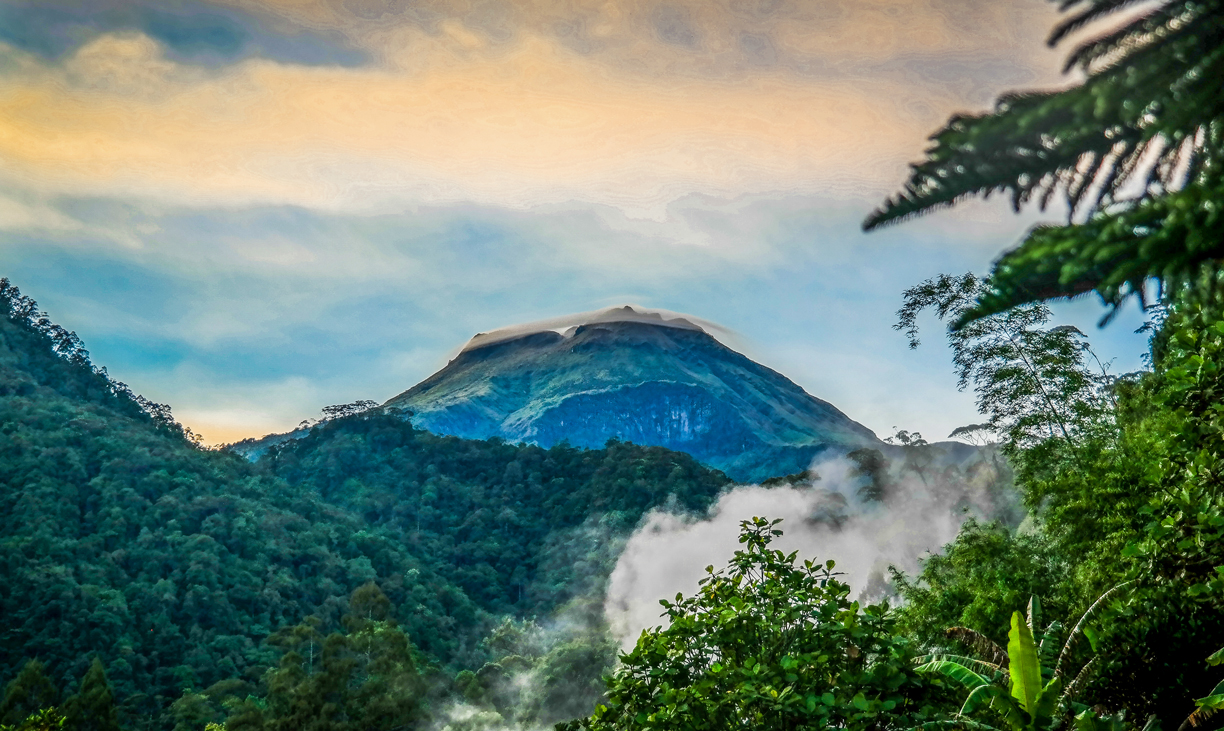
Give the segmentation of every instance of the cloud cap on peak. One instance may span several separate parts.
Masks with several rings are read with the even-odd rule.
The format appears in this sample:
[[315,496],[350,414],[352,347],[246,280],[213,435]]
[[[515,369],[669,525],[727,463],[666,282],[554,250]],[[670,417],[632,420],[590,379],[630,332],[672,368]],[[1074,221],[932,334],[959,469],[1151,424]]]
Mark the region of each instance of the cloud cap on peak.
[[699,331],[715,337],[720,334],[731,335],[731,331],[715,323],[693,316],[661,309],[626,304],[527,323],[508,326],[477,334],[470,339],[461,352],[467,351],[541,332],[551,331],[568,337],[579,327],[592,324],[622,322],[638,322],[667,327]]

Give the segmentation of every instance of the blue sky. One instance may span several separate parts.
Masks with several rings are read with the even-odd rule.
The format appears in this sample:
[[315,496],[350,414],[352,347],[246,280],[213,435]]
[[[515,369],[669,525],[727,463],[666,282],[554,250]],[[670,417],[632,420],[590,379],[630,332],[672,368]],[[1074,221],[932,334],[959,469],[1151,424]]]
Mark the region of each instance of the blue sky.
[[[341,2],[24,3],[0,0],[0,272],[86,341],[96,361],[216,443],[288,428],[330,403],[391,397],[435,371],[477,330],[630,302],[698,315],[739,333],[737,345],[884,436],[895,426],[937,437],[975,419],[971,395],[958,392],[937,324],[930,321],[925,346],[911,353],[891,327],[902,289],[941,272],[982,271],[1029,226],[1058,212],[1013,214],[1003,201],[979,202],[868,235],[858,229],[864,216],[903,181],[906,162],[920,156],[925,137],[953,112],[980,109],[1007,88],[1067,83],[1056,73],[1061,54],[1041,44],[1054,15],[1048,3],[870,0],[859,2],[407,2],[360,0]],[[1121,372],[1138,368],[1144,347],[1137,307],[1098,332],[1099,305],[1083,301],[1058,306],[1059,320],[1078,324]]]

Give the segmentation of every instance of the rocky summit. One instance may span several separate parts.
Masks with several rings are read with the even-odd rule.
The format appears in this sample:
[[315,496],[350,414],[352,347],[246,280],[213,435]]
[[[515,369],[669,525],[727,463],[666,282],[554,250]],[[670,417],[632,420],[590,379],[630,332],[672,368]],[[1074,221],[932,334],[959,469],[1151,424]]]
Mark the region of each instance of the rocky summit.
[[683,451],[743,482],[803,471],[821,453],[881,445],[874,434],[827,402],[813,397],[789,379],[727,347],[711,334],[717,327],[690,317],[627,306],[478,334],[445,368],[384,404],[387,408],[410,411],[413,424],[434,432],[472,438],[500,437],[512,442],[534,442],[546,447],[564,441],[579,447],[602,447],[610,438]]

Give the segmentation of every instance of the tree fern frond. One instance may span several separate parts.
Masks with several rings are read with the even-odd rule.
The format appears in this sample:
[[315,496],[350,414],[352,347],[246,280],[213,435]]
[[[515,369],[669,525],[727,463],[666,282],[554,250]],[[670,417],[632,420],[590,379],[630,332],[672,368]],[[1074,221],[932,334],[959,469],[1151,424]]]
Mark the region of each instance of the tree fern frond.
[[1188,3],[1183,1],[1166,5],[1146,13],[1115,30],[1082,43],[1071,52],[1064,64],[1064,73],[1076,67],[1089,71],[1095,66],[1099,67],[1102,60],[1112,56],[1119,60],[1177,34],[1175,22],[1194,12],[1187,8]]
[[[1072,34],[1096,20],[1110,13],[1116,12],[1127,7],[1138,3],[1143,0],[1104,0],[1093,3],[1091,7],[1063,21],[1055,26],[1047,40],[1047,44],[1051,47],[1055,46],[1068,35]],[[1061,8],[1064,12],[1074,5],[1074,2],[1064,2]]]

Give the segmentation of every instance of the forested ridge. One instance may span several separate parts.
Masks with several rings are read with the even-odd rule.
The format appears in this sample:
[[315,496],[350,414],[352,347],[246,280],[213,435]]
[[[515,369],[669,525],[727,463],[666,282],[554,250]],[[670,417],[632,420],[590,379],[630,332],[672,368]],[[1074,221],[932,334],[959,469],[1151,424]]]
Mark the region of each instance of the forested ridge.
[[[258,681],[284,650],[265,640],[312,617],[322,637],[341,626],[351,592],[375,583],[394,610],[383,610],[407,634],[420,658],[444,674],[481,666],[497,654],[479,641],[507,616],[544,616],[607,576],[617,545],[646,509],[667,502],[700,510],[722,490],[728,478],[679,453],[615,443],[604,450],[544,449],[429,435],[400,418],[368,413],[322,423],[307,438],[281,447],[256,465],[231,452],[203,449],[171,418],[169,408],[142,399],[92,365],[78,338],[59,327],[5,279],[0,287],[0,449],[0,563],[3,567],[1,673],[12,680],[27,658],[39,661],[58,694],[70,695],[98,657],[125,727],[165,727],[184,689],[204,690],[226,680]],[[11,703],[0,709],[0,724],[19,721],[29,704]]]

